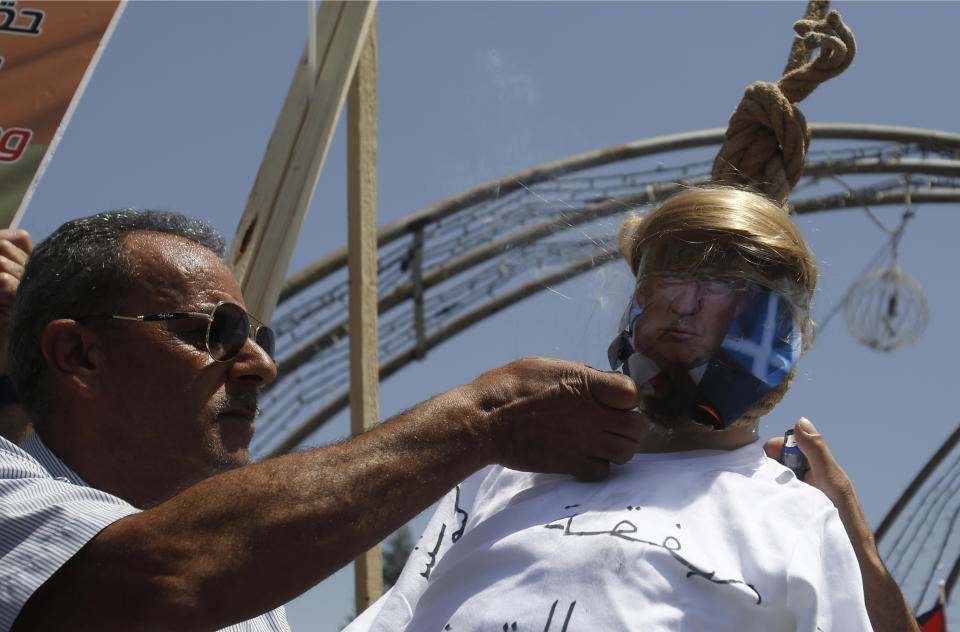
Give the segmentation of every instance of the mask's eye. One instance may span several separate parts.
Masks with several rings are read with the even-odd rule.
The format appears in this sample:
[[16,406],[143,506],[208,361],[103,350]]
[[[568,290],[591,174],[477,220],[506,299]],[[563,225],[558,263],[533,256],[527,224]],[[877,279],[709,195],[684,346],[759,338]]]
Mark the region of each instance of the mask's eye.
[[747,286],[747,282],[739,278],[721,277],[709,277],[704,279],[704,286],[708,292],[712,294],[723,295],[744,291]]
[[709,292],[719,294],[725,294],[734,290],[735,281],[731,279],[719,278],[709,278],[705,280],[704,286]]
[[665,285],[679,285],[691,282],[691,278],[689,276],[678,274],[671,274],[667,273],[658,275],[657,278],[659,282]]

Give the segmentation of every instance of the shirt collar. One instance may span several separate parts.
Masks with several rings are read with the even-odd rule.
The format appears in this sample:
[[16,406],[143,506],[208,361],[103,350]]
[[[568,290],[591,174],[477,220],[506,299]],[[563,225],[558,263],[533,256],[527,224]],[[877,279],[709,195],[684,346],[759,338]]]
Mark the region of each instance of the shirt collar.
[[46,469],[53,478],[59,478],[68,480],[71,483],[82,486],[89,486],[79,475],[70,468],[53,453],[39,437],[36,433],[33,433],[19,445],[21,449],[29,454]]

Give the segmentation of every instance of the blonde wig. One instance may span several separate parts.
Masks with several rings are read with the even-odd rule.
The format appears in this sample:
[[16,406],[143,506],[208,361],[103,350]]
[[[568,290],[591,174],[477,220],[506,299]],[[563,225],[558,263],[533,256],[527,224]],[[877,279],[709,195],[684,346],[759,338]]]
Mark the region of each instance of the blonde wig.
[[647,215],[633,214],[622,223],[619,237],[620,249],[635,276],[658,272],[721,271],[726,274],[735,274],[778,292],[789,301],[807,347],[812,339],[812,322],[810,318],[810,302],[817,283],[816,258],[784,208],[759,193],[732,187],[701,187],[685,189],[669,197]]
[[[685,189],[669,197],[647,215],[633,214],[622,223],[619,237],[620,249],[638,280],[646,274],[662,272],[721,272],[726,275],[733,274],[767,287],[781,294],[788,302],[799,326],[804,349],[812,342],[814,327],[810,315],[810,302],[817,283],[817,269],[815,257],[785,209],[761,194],[734,187],[703,187]],[[779,385],[739,419],[738,423],[753,421],[772,409],[790,387],[794,374],[793,370]]]

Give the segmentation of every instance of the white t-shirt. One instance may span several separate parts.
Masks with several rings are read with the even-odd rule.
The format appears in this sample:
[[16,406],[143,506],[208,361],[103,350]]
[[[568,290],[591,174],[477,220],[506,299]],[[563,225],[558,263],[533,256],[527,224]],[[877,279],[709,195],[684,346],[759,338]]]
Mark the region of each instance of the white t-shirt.
[[697,451],[636,455],[626,466],[615,466],[603,482],[586,483],[561,475],[530,474],[492,466],[475,474],[445,497],[411,555],[396,586],[348,627],[347,631],[522,631],[553,632],[637,630],[658,631],[856,632],[870,629],[858,565],[835,508],[819,491],[796,480],[792,472],[765,456],[758,442],[733,451]]

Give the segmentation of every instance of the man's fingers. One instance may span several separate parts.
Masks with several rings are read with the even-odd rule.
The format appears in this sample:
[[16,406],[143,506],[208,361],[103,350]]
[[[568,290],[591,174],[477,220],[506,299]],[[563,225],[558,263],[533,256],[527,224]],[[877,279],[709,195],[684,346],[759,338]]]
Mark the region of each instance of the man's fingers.
[[770,458],[779,461],[781,457],[782,448],[785,439],[782,437],[775,437],[767,441],[764,445],[765,454]]
[[798,446],[807,458],[809,470],[805,481],[823,491],[826,495],[838,508],[842,506],[852,506],[857,504],[856,494],[849,476],[836,461],[828,447],[825,438],[818,433],[814,425],[808,419],[802,418],[797,422],[795,430]]
[[581,480],[586,481],[596,481],[604,478],[609,474],[610,465],[607,460],[595,458],[585,458],[574,471],[575,476]]
[[616,411],[618,412],[607,414],[602,423],[602,427],[606,432],[621,436],[632,441],[635,444],[646,435],[650,427],[650,423],[646,417],[641,413],[637,411]]
[[587,382],[589,390],[598,403],[610,407],[622,410],[630,410],[638,405],[638,393],[636,383],[629,377],[619,373],[596,371],[598,370],[588,368]]
[[503,466],[519,470],[545,472],[567,472],[586,480],[594,480],[606,476],[611,463],[624,463],[632,457],[648,428],[648,421],[636,411],[637,387],[628,376],[597,371],[582,364],[541,358],[527,358],[483,374],[468,386],[476,406],[491,413],[491,459]]
[[25,264],[32,250],[32,245],[29,234],[25,231],[20,229],[0,229],[0,256],[10,260],[22,266]]
[[[818,432],[814,425],[808,419],[801,417],[795,425],[795,435],[798,446],[807,459],[810,469],[821,470],[826,466],[835,466],[836,464],[824,439]],[[773,437],[764,444],[765,455],[773,459],[780,461],[784,441],[784,437]]]
[[637,448],[637,441],[626,438],[622,436],[609,433],[603,433],[596,438],[591,446],[587,447],[589,456],[613,462],[619,464],[625,463],[631,459],[636,452]]
[[26,230],[20,229],[8,229],[0,229],[0,240],[9,241],[28,254],[32,252],[32,242],[29,234]]
[[24,266],[8,258],[0,256],[0,273],[7,275],[11,277],[18,282],[23,277]]
[[818,433],[817,429],[808,419],[801,417],[796,424],[795,431],[798,446],[806,457],[811,470],[821,472],[838,467],[822,435]]

